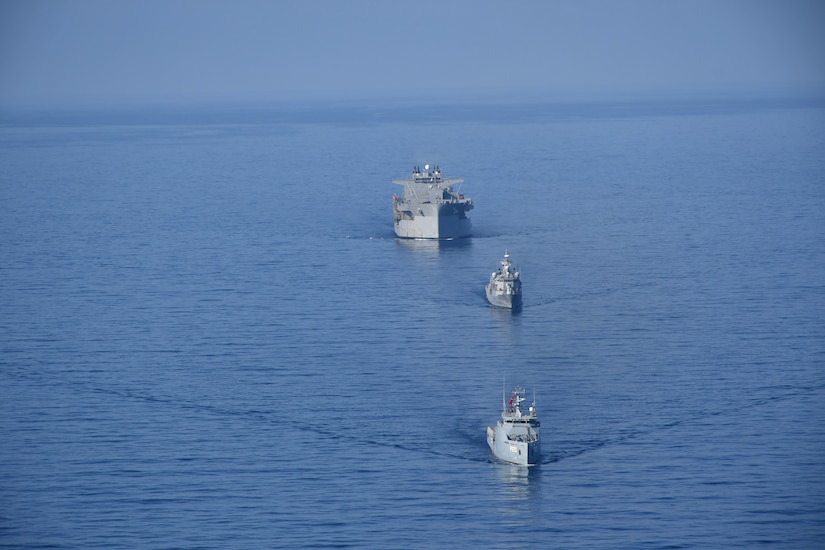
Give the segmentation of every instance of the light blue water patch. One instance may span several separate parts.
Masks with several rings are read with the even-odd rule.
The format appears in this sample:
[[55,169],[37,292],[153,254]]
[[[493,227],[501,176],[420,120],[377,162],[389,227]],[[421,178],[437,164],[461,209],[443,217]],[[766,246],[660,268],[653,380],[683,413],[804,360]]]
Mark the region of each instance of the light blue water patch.
[[[318,111],[317,116],[232,120],[70,123],[0,127],[0,478],[0,542],[13,547],[129,548],[180,547],[633,547],[814,547],[825,535],[825,283],[825,111],[816,107],[661,105],[534,106],[535,117],[483,107],[360,112]],[[398,241],[392,233],[392,180],[421,163],[439,164],[446,175],[465,178],[461,191],[474,199],[474,238],[448,243]],[[502,377],[536,390],[542,429],[543,464],[530,470],[497,463],[489,454],[484,430],[499,417]],[[522,273],[525,307],[518,313],[489,307],[482,288],[506,248]]]

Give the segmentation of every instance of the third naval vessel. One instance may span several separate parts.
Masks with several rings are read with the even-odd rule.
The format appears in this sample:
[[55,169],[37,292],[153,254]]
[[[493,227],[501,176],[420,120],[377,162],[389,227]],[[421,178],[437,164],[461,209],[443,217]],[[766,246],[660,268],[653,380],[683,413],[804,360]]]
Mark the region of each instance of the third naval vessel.
[[526,415],[521,409],[521,403],[525,400],[524,395],[525,390],[520,387],[516,387],[506,405],[502,403],[502,411],[501,418],[494,427],[487,427],[487,442],[492,452],[498,459],[515,464],[530,466],[538,464],[540,455],[540,423],[537,417],[535,398]]
[[438,165],[431,170],[430,165],[425,165],[423,172],[418,166],[414,167],[411,179],[392,180],[395,184],[404,185],[404,193],[402,197],[393,196],[394,223],[396,235],[403,238],[426,239],[452,239],[469,236],[472,228],[471,221],[466,215],[473,207],[472,199],[467,198],[452,187],[463,182],[461,178],[443,179]]
[[491,305],[513,309],[519,308],[522,304],[522,286],[519,273],[512,265],[509,260],[509,254],[505,251],[504,258],[500,262],[500,268],[491,274],[489,281],[485,288],[487,298]]

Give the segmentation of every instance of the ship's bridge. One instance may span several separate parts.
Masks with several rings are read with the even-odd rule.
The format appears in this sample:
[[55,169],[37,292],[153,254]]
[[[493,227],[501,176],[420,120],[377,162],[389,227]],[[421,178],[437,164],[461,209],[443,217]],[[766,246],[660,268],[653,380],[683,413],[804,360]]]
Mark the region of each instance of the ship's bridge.
[[450,178],[444,179],[438,166],[436,166],[431,170],[429,165],[425,165],[423,172],[419,166],[414,167],[411,179],[394,179],[392,183],[408,186],[412,184],[421,184],[429,186],[430,189],[439,188],[444,188],[451,190],[452,185],[463,183],[463,178]]
[[413,178],[416,183],[438,183],[442,181],[441,174],[439,167],[436,165],[432,171],[430,171],[430,165],[425,165],[423,173],[418,166],[415,166],[413,170]]

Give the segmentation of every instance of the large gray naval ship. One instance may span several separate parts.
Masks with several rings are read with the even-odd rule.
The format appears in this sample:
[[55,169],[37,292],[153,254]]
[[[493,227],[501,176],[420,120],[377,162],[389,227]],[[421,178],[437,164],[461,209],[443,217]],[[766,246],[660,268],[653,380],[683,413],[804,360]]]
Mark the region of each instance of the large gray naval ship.
[[509,254],[505,251],[504,258],[500,262],[500,268],[491,274],[490,279],[485,288],[488,301],[495,306],[513,309],[521,307],[522,303],[522,286],[519,273],[509,262]]
[[393,202],[395,233],[398,237],[420,239],[452,239],[469,236],[472,228],[471,220],[466,215],[473,207],[472,199],[466,197],[451,186],[463,183],[461,178],[443,179],[438,165],[431,170],[429,165],[425,165],[422,172],[418,166],[414,167],[411,179],[393,180],[393,183],[404,185],[404,195],[400,198],[393,196]]
[[508,403],[504,404],[504,394],[502,400],[502,411],[501,418],[494,427],[487,427],[487,442],[494,455],[500,460],[520,465],[531,466],[539,463],[540,451],[540,423],[537,418],[535,397],[532,405],[526,414],[522,412],[520,404],[525,400],[523,388],[517,387],[513,392]]

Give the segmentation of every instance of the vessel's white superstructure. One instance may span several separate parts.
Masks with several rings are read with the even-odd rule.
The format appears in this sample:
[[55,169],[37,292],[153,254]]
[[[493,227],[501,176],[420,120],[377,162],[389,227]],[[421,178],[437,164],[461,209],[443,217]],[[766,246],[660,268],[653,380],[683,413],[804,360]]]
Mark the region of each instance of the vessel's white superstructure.
[[396,235],[404,238],[427,239],[452,239],[469,236],[472,229],[472,224],[466,213],[473,208],[473,201],[454,189],[453,185],[460,185],[464,180],[459,178],[446,179],[442,178],[440,169],[436,166],[431,170],[429,165],[425,165],[423,172],[418,166],[414,167],[411,179],[392,181],[405,187],[403,197],[393,196],[394,225]]
[[501,418],[494,427],[487,427],[487,442],[492,452],[498,459],[515,464],[529,466],[538,464],[540,455],[540,423],[537,417],[535,399],[527,414],[522,412],[520,405],[524,400],[524,388],[517,387],[513,392],[508,403],[503,403]]

